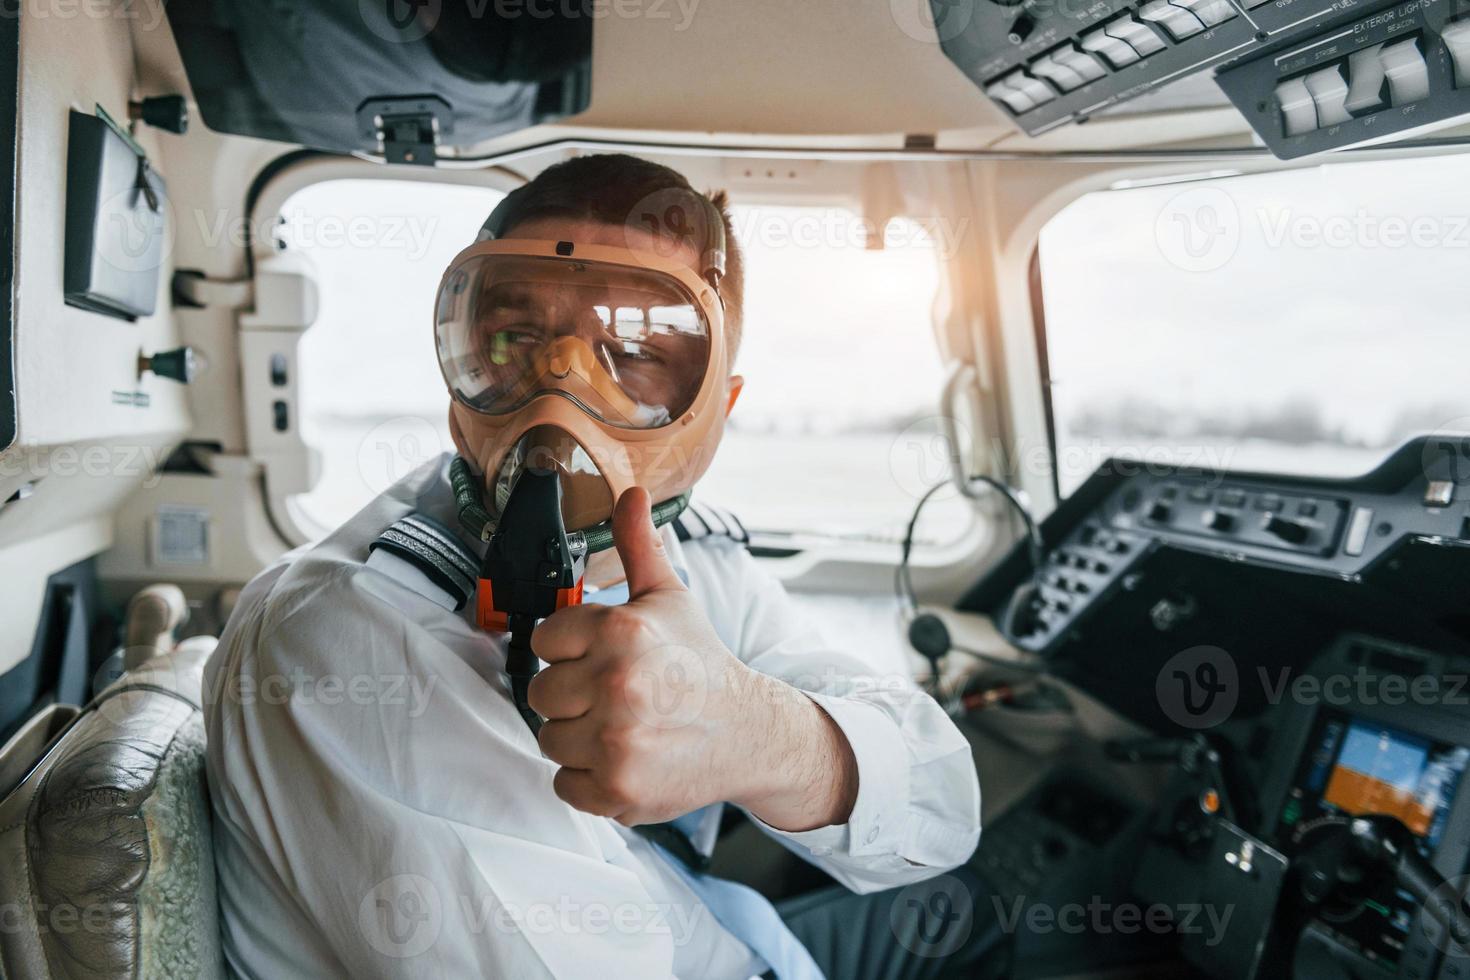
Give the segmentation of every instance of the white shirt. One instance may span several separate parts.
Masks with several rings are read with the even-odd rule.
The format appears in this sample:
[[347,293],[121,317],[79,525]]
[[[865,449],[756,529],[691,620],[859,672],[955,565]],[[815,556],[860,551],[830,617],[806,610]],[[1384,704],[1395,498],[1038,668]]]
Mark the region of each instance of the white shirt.
[[[551,790],[555,770],[512,705],[503,673],[502,638],[474,626],[472,601],[458,614],[367,564],[369,544],[394,521],[415,511],[455,526],[444,458],[393,486],[324,541],[285,558],[248,584],[205,673],[208,761],[226,960],[234,973],[248,977],[747,977],[766,965],[722,926],[647,841],[618,824],[568,807]],[[755,822],[783,845],[860,893],[904,885],[955,867],[969,857],[979,838],[979,787],[969,746],[942,710],[906,678],[872,676],[860,660],[826,647],[775,580],[733,540],[712,537],[681,545],[667,534],[669,552],[725,644],[745,663],[809,692],[843,730],[858,761],[859,793],[847,824],[788,834]]]

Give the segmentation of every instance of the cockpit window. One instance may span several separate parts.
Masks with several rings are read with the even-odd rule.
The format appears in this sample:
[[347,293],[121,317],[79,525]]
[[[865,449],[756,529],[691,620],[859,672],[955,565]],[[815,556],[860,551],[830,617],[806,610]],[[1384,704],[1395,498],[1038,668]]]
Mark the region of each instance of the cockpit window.
[[[899,542],[919,494],[947,476],[936,419],[944,372],[932,325],[932,311],[940,283],[940,256],[950,239],[949,228],[897,217],[879,232],[860,215],[844,208],[749,205],[733,208],[734,228],[746,255],[746,322],[734,370],[747,378],[720,449],[700,488],[711,500],[727,504],[750,528],[809,542]],[[923,512],[915,540],[921,544],[952,543],[970,529],[971,511],[961,498],[941,493]],[[884,247],[871,247],[879,233]]]
[[1417,431],[1470,430],[1470,336],[1463,319],[1470,302],[1470,211],[1464,203],[1464,157],[1449,156],[1412,160],[1340,162],[1298,170],[1090,193],[1059,213],[1041,231],[1040,258],[1059,488],[1065,496],[1109,455],[1207,466],[1345,476],[1365,472],[1390,448]]
[[[887,549],[901,537],[919,494],[948,475],[935,417],[943,373],[930,314],[938,291],[943,236],[918,222],[894,218],[883,233],[884,249],[873,248],[862,217],[841,207],[735,206],[732,218],[746,257],[745,318],[735,370],[747,377],[720,450],[697,493],[734,512],[751,530],[800,548],[836,542],[879,542]],[[335,180],[306,187],[287,202],[280,238],[312,259],[322,295],[319,319],[303,336],[300,349],[303,438],[322,454],[322,477],[317,487],[292,504],[318,531],[333,528],[427,457],[453,448],[447,429],[448,398],[433,345],[433,301],[441,275],[503,195],[492,189],[411,181]],[[919,544],[951,543],[970,529],[970,509],[961,499],[941,494],[925,510],[915,538]]]
[[505,194],[490,188],[415,181],[333,180],[310,185],[292,196],[283,208],[277,239],[312,259],[320,295],[319,318],[302,337],[299,348],[302,437],[321,454],[321,477],[312,491],[293,498],[292,505],[319,532],[335,528],[373,498],[430,457],[452,449],[447,422],[448,398],[433,343],[434,299],[441,276],[454,257],[474,239],[485,218]]

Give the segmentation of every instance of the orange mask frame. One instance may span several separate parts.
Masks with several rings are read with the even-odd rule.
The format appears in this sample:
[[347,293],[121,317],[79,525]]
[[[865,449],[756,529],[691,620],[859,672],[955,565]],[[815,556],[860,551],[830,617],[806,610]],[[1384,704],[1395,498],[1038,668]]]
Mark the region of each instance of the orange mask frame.
[[435,327],[437,344],[439,301],[450,282],[468,263],[485,256],[537,257],[574,263],[595,263],[652,273],[673,281],[704,317],[709,335],[709,358],[699,390],[686,410],[659,427],[641,429],[622,427],[594,418],[568,397],[553,390],[544,391],[510,412],[491,416],[461,401],[440,357],[441,374],[452,398],[449,414],[450,432],[458,449],[485,483],[487,506],[495,512],[494,485],[510,454],[532,430],[555,430],[584,451],[598,470],[598,477],[563,473],[563,517],[568,530],[584,529],[610,519],[614,501],[631,486],[643,486],[657,502],[688,492],[707,470],[721,438],[732,397],[723,303],[717,289],[678,258],[651,251],[550,240],[503,239],[479,242],[461,250],[443,274],[435,302]]

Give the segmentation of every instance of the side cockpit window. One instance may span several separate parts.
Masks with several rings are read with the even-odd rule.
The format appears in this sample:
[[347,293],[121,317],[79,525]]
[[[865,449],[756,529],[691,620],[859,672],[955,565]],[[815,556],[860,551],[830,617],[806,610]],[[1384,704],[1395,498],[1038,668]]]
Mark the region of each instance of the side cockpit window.
[[430,457],[452,449],[447,426],[447,399],[433,344],[433,301],[443,272],[457,252],[473,242],[485,218],[505,194],[492,188],[414,181],[348,179],[317,182],[291,196],[282,211],[278,239],[311,259],[319,287],[320,309],[316,322],[302,337],[299,350],[302,437],[321,454],[321,476],[314,489],[291,500],[303,526],[320,533],[336,527],[374,497]]

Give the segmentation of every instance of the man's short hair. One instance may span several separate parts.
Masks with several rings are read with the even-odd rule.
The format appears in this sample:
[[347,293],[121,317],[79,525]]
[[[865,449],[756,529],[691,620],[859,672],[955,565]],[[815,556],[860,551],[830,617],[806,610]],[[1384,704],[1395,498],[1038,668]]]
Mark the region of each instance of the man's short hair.
[[[674,191],[697,194],[684,176],[666,166],[626,154],[603,154],[575,157],[549,167],[517,191],[508,211],[501,216],[499,234],[506,235],[517,225],[533,219],[552,218],[587,220],[619,225],[638,225],[637,210],[662,193]],[[727,194],[723,190],[704,195],[716,207],[724,226],[726,249],[726,270],[719,289],[724,304],[727,344],[733,361],[741,337],[743,310],[743,255],[733,229]]]

